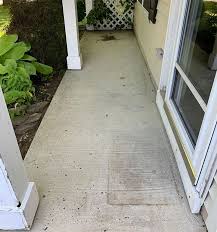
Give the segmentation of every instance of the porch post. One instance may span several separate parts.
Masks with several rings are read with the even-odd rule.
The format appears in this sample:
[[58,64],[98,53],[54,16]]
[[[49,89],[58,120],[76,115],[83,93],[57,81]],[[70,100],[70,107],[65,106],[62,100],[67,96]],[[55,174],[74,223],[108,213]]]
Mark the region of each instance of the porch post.
[[10,118],[8,112],[7,108],[1,88],[0,89],[0,229],[5,230],[13,230],[30,229],[38,206],[39,200],[38,194],[34,182],[29,182],[20,152],[16,138]]
[[76,0],[62,0],[63,5],[63,9],[65,25],[65,29],[67,46],[68,53],[67,62],[68,69],[73,69],[77,70],[81,69],[82,65],[82,57],[80,53],[79,38],[78,24],[77,15],[77,4]]

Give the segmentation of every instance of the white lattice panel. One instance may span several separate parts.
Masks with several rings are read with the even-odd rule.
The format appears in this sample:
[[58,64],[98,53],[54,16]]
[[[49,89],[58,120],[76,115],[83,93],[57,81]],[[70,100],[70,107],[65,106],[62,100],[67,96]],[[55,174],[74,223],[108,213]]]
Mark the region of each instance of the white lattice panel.
[[109,20],[104,20],[103,23],[98,22],[98,23],[94,25],[94,29],[97,30],[109,30],[128,29],[132,29],[133,15],[133,9],[130,9],[124,13],[120,12],[122,10],[118,10],[119,0],[103,0],[106,5],[111,11],[111,19]]

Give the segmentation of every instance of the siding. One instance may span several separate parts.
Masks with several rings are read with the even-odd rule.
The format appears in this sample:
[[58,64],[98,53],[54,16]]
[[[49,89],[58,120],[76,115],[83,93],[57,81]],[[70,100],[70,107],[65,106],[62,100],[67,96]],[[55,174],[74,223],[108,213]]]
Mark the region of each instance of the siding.
[[135,33],[142,52],[145,58],[148,65],[154,81],[156,86],[159,85],[162,60],[158,57],[156,52],[156,48],[164,48],[165,39],[167,27],[169,12],[170,0],[159,0],[157,18],[156,24],[152,24],[148,19],[148,13],[142,6],[138,1],[135,6],[134,27]]
[[202,215],[204,219],[206,225],[209,232],[216,232],[217,230],[217,173],[214,179],[213,183],[209,191],[209,193],[205,201],[202,211]]

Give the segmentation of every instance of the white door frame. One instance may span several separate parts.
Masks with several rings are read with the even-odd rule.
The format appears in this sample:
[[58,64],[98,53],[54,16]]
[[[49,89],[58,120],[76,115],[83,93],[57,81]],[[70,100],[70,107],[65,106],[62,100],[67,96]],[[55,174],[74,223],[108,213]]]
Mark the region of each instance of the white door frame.
[[[189,171],[186,167],[186,163],[182,157],[182,145],[177,141],[176,132],[170,122],[175,120],[176,130],[177,130],[181,140],[185,145],[184,149],[187,154],[191,154],[194,149],[192,145],[186,137],[186,133],[183,133],[184,129],[178,114],[174,106],[170,100],[170,92],[165,90],[170,90],[172,89],[174,73],[174,67],[179,68],[176,63],[178,55],[184,19],[185,19],[185,12],[188,0],[172,0],[170,6],[169,20],[168,24],[165,47],[164,57],[162,67],[159,89],[157,95],[157,104],[169,137],[177,162],[180,173],[190,206],[193,213],[198,213],[203,203],[213,178],[216,167],[216,154],[213,150],[217,151],[217,147],[214,146],[216,141],[213,135],[217,134],[214,130],[215,130],[217,119],[217,107],[210,107],[217,98],[217,80],[215,79],[208,104],[207,106],[197,94],[197,90],[193,93],[206,113],[204,118],[204,122],[201,127],[201,132],[198,138],[198,142],[195,151],[196,154],[207,154],[205,159],[201,160],[199,155],[197,157],[194,162],[193,167],[189,167],[194,175],[195,173],[195,182],[192,184],[192,179],[189,175]],[[172,117],[169,118],[165,108],[165,103]],[[194,171],[194,167],[198,167],[198,169]],[[177,123],[178,119],[180,122]]]

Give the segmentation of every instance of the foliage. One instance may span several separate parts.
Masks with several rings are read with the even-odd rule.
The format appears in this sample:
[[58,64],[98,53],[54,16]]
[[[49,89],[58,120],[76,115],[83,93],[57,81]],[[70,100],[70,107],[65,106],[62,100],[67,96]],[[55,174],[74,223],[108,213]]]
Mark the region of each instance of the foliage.
[[12,21],[8,31],[8,33],[13,34],[18,34],[20,39],[31,44],[32,48],[29,54],[36,57],[43,63],[45,63],[55,68],[55,71],[59,72],[66,69],[66,59],[67,55],[64,22],[62,4],[62,0],[39,0],[35,1],[17,0],[5,0],[5,4],[10,8],[12,16]]
[[134,9],[134,2],[136,1],[132,0],[120,0],[120,2],[119,0],[120,4],[123,8],[123,14],[124,14],[130,9]]
[[213,46],[215,40],[215,36],[217,31],[217,3],[212,1],[204,1],[202,7],[202,12],[200,16],[200,21],[198,31],[197,41],[200,47],[208,53],[208,54],[212,52]]
[[107,21],[111,16],[111,12],[107,7],[103,0],[95,0],[94,4],[94,8],[90,11],[87,17],[87,24],[90,25],[95,24],[99,21],[101,24],[105,18]]
[[[94,7],[90,12],[87,17],[87,24],[92,25],[96,24],[98,22],[103,23],[103,20],[110,20],[112,15],[112,13],[111,11],[102,0],[96,0],[94,3]],[[116,8],[116,13],[119,15],[124,15],[128,10],[133,9],[134,9],[134,0],[117,0],[116,3],[115,10]],[[132,20],[130,19],[128,19],[128,23],[131,24],[132,24]]]
[[206,30],[210,32],[210,34],[211,34],[215,35],[217,30],[217,3],[215,2],[208,1],[206,2],[205,3],[204,1],[202,14],[200,22],[199,30]]
[[0,37],[4,34],[5,34],[7,29],[10,24],[11,20],[11,16],[10,11],[7,7],[3,6],[0,6]]
[[31,47],[29,44],[22,42],[18,42],[18,35],[3,35],[0,39],[0,85],[2,88],[6,102],[8,106],[20,105],[28,103],[31,101],[34,95],[34,88],[30,76],[36,76],[37,72],[43,75],[47,75],[51,74],[53,70],[52,67],[48,66],[38,62],[36,58],[27,54],[30,51]]
[[78,22],[80,22],[84,19],[86,15],[86,11],[85,2],[84,0],[78,0],[77,2],[77,6],[78,18]]

